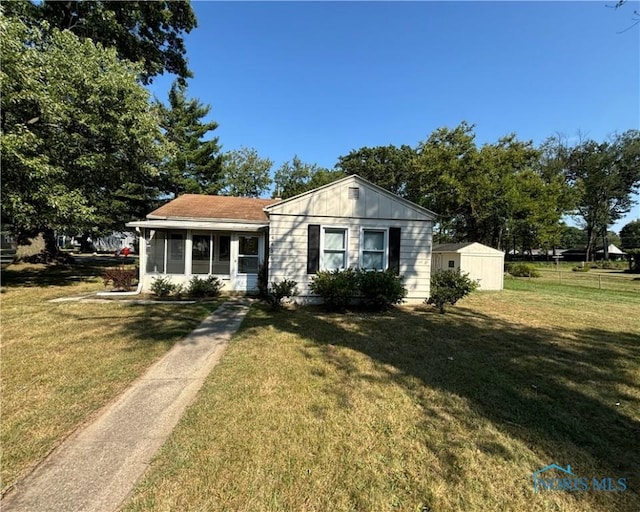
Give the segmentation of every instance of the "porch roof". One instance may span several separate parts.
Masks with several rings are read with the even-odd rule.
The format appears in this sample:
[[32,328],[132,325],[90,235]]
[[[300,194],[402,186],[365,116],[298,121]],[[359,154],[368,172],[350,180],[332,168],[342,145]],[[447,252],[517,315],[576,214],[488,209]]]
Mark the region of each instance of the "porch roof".
[[240,222],[245,221],[268,223],[268,217],[262,208],[280,201],[273,199],[267,199],[240,197],[193,194],[184,194],[158,208],[146,216],[150,220],[160,219],[164,220],[173,219],[200,220],[223,220]]
[[268,227],[268,222],[236,222],[222,219],[208,220],[183,220],[169,219],[165,220],[157,219],[152,220],[128,222],[125,226],[138,228],[157,229],[184,229],[212,231],[231,231],[254,232]]

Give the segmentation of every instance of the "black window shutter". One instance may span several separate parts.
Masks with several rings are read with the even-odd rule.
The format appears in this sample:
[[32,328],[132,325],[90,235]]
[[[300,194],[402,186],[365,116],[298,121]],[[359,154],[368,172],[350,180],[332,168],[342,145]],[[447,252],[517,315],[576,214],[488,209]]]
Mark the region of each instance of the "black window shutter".
[[309,224],[308,227],[308,240],[307,263],[307,274],[315,274],[319,271],[320,249],[320,225]]
[[401,228],[395,227],[391,227],[389,230],[389,269],[392,269],[398,276],[400,272],[400,242]]

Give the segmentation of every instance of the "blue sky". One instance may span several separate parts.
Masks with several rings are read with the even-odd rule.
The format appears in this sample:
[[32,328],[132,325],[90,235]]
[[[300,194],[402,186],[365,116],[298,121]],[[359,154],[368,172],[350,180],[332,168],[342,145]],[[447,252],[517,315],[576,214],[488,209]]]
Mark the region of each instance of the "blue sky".
[[[185,38],[189,63],[195,75],[189,83],[189,94],[212,106],[210,117],[221,125],[215,132],[226,151],[248,146],[274,161],[274,170],[296,154],[304,161],[332,168],[340,156],[364,146],[416,144],[440,126],[456,127],[463,119],[476,125],[477,143],[493,142],[509,132],[537,144],[555,133],[604,140],[610,133],[640,128],[640,26],[619,34],[633,23],[633,9],[640,10],[640,1],[616,10],[605,7],[616,2],[585,2],[193,2],[199,27]],[[173,77],[158,77],[150,89],[163,102]],[[615,229],[640,216],[638,204]]]

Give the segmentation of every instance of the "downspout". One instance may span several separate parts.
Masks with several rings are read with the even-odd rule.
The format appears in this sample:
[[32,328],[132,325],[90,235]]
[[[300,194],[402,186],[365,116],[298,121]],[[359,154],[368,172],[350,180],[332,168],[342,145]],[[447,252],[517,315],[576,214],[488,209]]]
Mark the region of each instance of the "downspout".
[[[135,291],[111,292],[97,292],[96,296],[105,297],[133,296],[141,294],[142,289],[142,275],[141,277],[142,268],[143,268],[139,261],[139,270],[140,274],[139,277],[139,281]],[[142,248],[144,243],[144,239],[139,242],[139,248]],[[140,234],[141,232],[139,227],[136,227],[136,232]],[[142,253],[142,249],[139,249],[139,253]]]

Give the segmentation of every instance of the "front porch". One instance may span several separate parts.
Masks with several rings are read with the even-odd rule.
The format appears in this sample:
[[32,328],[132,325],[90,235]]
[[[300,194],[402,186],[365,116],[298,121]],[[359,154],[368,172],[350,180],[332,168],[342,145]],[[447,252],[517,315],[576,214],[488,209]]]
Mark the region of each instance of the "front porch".
[[258,271],[264,258],[267,226],[262,225],[228,225],[220,224],[209,226],[197,226],[187,229],[179,229],[166,223],[150,221],[131,222],[129,225],[138,229],[140,236],[140,278],[143,291],[149,291],[155,278],[165,278],[174,283],[186,285],[195,276],[204,278],[213,275],[220,279],[223,284],[223,290],[231,292],[254,293],[258,291]]

